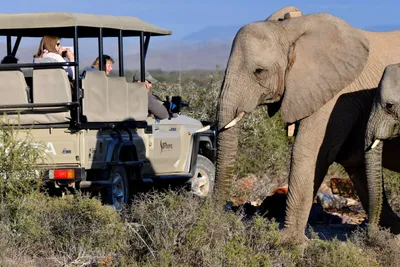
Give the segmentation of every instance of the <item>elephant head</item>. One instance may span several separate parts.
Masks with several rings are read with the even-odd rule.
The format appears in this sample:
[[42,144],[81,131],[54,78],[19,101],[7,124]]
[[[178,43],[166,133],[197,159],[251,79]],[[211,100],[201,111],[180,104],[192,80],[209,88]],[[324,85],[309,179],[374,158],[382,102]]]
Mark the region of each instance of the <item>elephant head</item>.
[[365,136],[366,156],[366,165],[367,179],[369,194],[369,223],[372,228],[378,225],[382,207],[382,199],[384,196],[382,174],[382,162],[383,142],[379,141],[391,139],[400,135],[400,64],[394,64],[386,67],[381,79],[374,98]]
[[238,143],[238,126],[232,127],[244,114],[251,112],[259,105],[269,105],[275,103],[280,103],[281,113],[284,120],[289,123],[297,121],[310,115],[324,105],[340,91],[354,81],[362,71],[369,55],[369,42],[361,31],[351,26],[341,19],[328,14],[314,14],[287,19],[275,20],[282,17],[283,9],[269,17],[274,19],[247,24],[239,30],[234,38],[221,90],[218,111],[218,125],[219,131],[218,142],[216,188],[215,192],[217,199],[224,201],[228,199],[231,190],[234,166]]

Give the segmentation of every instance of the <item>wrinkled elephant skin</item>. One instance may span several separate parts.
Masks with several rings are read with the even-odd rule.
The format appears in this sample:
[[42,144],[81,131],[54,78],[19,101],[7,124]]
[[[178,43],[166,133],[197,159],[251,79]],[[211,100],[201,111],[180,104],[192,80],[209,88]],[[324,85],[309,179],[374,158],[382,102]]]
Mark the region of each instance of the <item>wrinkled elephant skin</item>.
[[[382,211],[382,206],[386,204],[384,200],[385,194],[383,187],[382,162],[387,164],[384,167],[400,172],[400,163],[398,159],[400,155],[400,139],[395,137],[400,136],[400,64],[393,64],[386,67],[374,98],[371,112],[365,136],[366,160],[367,178],[369,194],[369,225],[370,231],[377,227]],[[383,159],[391,159],[388,161]]]
[[[335,161],[344,165],[354,183],[365,209],[368,210],[368,196],[364,160],[364,132],[360,132],[358,126],[365,130],[373,96],[372,90],[377,87],[384,69],[389,64],[400,62],[400,31],[388,32],[368,32],[353,27],[337,17],[327,14],[314,14],[277,21],[285,13],[281,10],[270,16],[271,20],[250,23],[239,30],[234,39],[220,95],[218,111],[218,128],[221,129],[243,112],[249,114],[259,105],[268,105],[280,102],[280,109],[282,117],[287,123],[298,122],[298,131],[292,153],[284,233],[291,239],[298,238],[303,239],[307,220],[312,202],[329,166]],[[228,200],[230,196],[238,142],[240,123],[231,128],[223,131],[218,136],[217,169],[215,197],[220,201]],[[355,135],[360,141],[351,142]],[[295,7],[288,7],[284,11],[289,11]],[[386,224],[386,217],[380,220]]]

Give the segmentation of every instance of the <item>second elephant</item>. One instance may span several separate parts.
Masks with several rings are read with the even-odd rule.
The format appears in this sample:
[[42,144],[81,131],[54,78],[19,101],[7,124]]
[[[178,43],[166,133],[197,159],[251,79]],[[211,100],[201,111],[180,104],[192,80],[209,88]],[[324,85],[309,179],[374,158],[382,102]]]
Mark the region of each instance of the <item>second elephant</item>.
[[[400,64],[393,64],[386,67],[378,87],[374,100],[365,136],[366,160],[367,176],[369,195],[369,220],[370,228],[376,227],[379,221],[382,209],[382,204],[385,197],[385,193],[383,187],[383,183],[382,166],[395,171],[400,172],[400,159],[399,161],[400,152]],[[385,160],[382,160],[383,156]]]

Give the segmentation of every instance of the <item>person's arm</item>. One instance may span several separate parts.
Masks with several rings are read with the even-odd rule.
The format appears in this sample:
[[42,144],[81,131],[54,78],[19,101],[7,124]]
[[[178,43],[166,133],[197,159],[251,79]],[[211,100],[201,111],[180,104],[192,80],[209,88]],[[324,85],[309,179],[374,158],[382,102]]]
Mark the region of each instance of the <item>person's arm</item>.
[[169,114],[166,108],[157,100],[153,94],[149,93],[148,94],[148,108],[151,114],[160,119],[165,119],[169,117]]

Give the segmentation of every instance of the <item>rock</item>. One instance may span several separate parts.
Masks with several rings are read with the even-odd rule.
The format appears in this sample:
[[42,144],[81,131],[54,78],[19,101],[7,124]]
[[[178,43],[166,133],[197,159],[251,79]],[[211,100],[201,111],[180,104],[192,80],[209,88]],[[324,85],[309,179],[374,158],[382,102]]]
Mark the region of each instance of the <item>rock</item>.
[[355,205],[359,202],[353,199],[347,198],[337,195],[334,194],[318,193],[316,198],[317,202],[321,204],[321,206],[325,209],[336,209],[338,210],[351,205]]

